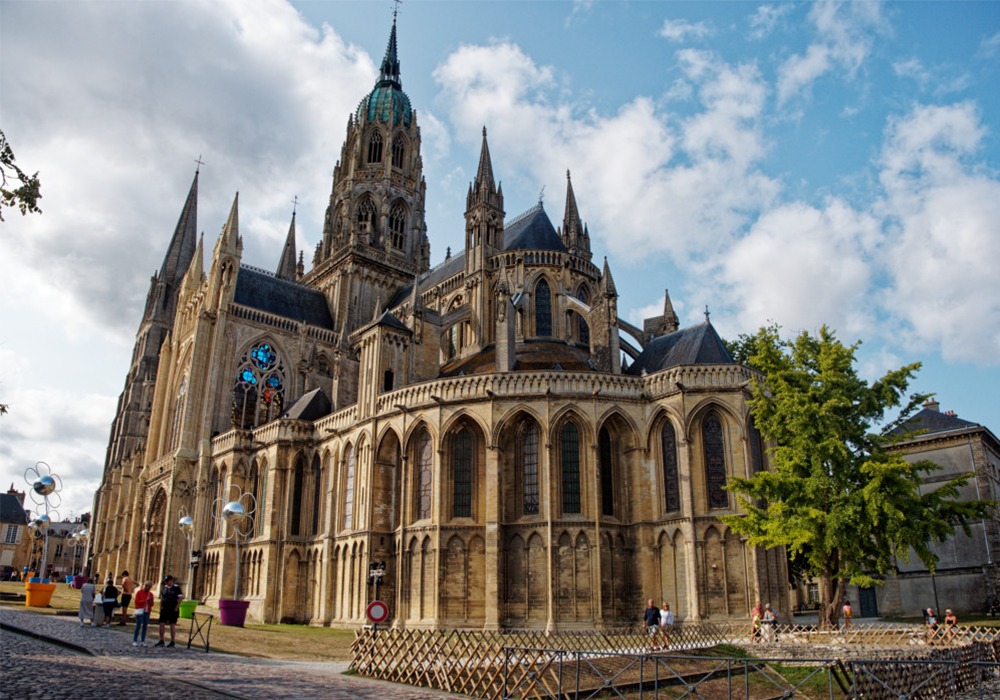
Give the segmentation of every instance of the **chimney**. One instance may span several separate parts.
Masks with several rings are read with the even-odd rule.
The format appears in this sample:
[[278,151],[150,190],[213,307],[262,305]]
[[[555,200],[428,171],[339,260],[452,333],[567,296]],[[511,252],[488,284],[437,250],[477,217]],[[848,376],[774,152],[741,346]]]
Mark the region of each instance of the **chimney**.
[[949,416],[956,416],[956,415],[955,411],[951,410],[947,411],[944,413]]
[[931,398],[926,401],[923,405],[923,408],[936,412],[940,412],[939,403],[935,399]]

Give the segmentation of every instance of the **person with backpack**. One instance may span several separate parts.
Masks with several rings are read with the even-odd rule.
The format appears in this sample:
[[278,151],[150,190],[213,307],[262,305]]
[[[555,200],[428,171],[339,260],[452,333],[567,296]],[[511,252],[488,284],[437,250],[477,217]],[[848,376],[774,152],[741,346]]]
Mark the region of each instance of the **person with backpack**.
[[159,627],[159,640],[155,646],[164,646],[165,642],[165,628],[168,624],[170,628],[170,642],[167,647],[175,647],[176,624],[179,617],[179,604],[183,597],[181,588],[174,583],[173,577],[168,575],[164,580],[160,598]]

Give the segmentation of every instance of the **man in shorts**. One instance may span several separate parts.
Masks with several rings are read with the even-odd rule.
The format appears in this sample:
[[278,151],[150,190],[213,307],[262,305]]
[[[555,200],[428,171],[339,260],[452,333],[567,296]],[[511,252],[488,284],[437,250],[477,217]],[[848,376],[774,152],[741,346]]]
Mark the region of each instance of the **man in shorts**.
[[170,642],[167,647],[175,647],[176,624],[179,617],[179,604],[183,597],[180,587],[175,584],[172,576],[167,576],[164,580],[160,598],[159,627],[159,640],[155,646],[164,646],[165,626],[170,625]]
[[644,622],[651,641],[651,649],[655,650],[658,648],[656,643],[660,620],[660,611],[655,605],[653,599],[649,599],[644,614]]
[[127,625],[127,613],[129,604],[132,599],[133,593],[137,585],[136,581],[130,577],[128,571],[123,571],[122,576],[121,585],[122,593],[120,598],[121,612],[121,619],[117,625],[122,626]]

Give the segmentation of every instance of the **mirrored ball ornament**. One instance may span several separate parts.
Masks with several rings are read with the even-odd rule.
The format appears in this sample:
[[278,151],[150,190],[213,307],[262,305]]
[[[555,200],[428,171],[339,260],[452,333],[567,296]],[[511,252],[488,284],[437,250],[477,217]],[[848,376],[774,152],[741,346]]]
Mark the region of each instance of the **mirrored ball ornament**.
[[227,503],[223,509],[222,514],[223,519],[228,523],[237,524],[242,521],[245,516],[245,510],[241,503],[234,501],[233,502]]
[[86,542],[89,537],[90,533],[88,528],[83,528],[75,533],[77,540],[82,543]]
[[51,520],[49,516],[45,514],[41,514],[34,520],[39,529],[46,529],[51,525]]
[[186,534],[192,533],[194,528],[194,522],[192,517],[188,516],[185,516],[179,519],[179,527],[182,532]]
[[40,495],[45,496],[51,495],[56,490],[56,482],[51,476],[47,475],[42,476],[33,483],[32,487],[35,492]]
[[33,535],[38,529],[38,523],[34,520],[30,520],[27,527],[29,534]]

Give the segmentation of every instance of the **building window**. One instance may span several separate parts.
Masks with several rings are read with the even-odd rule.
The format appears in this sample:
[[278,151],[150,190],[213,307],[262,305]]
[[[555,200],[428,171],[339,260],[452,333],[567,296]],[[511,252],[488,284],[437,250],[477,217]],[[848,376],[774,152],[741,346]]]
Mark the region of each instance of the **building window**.
[[383,149],[383,141],[381,133],[375,130],[369,137],[368,143],[367,158],[367,163],[378,163],[382,161]]
[[760,472],[763,467],[763,452],[761,435],[756,427],[753,415],[751,414],[748,419],[748,435],[750,443],[752,468],[754,473]]
[[369,198],[365,198],[359,205],[357,211],[357,220],[359,233],[366,234],[370,234],[374,232],[377,212],[374,202]]
[[552,336],[551,302],[551,294],[549,286],[545,279],[541,279],[535,286],[535,331],[536,336]]
[[296,461],[295,467],[293,473],[291,516],[290,530],[291,535],[296,536],[300,534],[301,507],[302,501],[303,479],[303,466],[301,456]]
[[722,423],[716,414],[712,412],[705,417],[703,424],[703,442],[704,446],[709,509],[729,508],[728,496],[725,490],[727,475]]
[[390,369],[386,369],[384,373],[383,380],[383,392],[389,392],[393,390],[394,386],[394,372]]
[[818,583],[809,583],[807,586],[807,595],[809,604],[818,604],[820,601],[820,596],[819,587]]
[[61,557],[63,552],[63,545],[58,543],[55,547],[54,557]]
[[354,445],[348,447],[347,453],[345,458],[346,472],[345,502],[344,509],[344,529],[352,529],[353,523],[354,488],[355,466],[355,454]]
[[312,484],[314,489],[313,499],[312,522],[311,534],[315,536],[319,533],[322,485],[322,473],[319,455],[315,455],[312,468],[313,476]]
[[259,343],[241,358],[235,384],[232,411],[232,426],[242,429],[251,429],[269,422],[279,417],[283,413],[284,393],[284,369],[272,347],[267,343]]
[[185,375],[181,381],[178,392],[172,407],[169,437],[167,443],[167,451],[171,451],[177,448],[180,440],[187,385],[187,378]]
[[423,430],[417,441],[417,467],[418,471],[417,484],[417,519],[431,518],[432,499],[433,453],[431,439],[427,431]]
[[[583,315],[578,314],[578,327],[579,339],[582,344],[590,346],[589,326]],[[589,295],[585,287],[581,287],[578,292],[577,297],[580,301],[586,304],[589,304]]]
[[524,425],[521,437],[521,444],[522,448],[519,452],[522,482],[523,486],[523,515],[537,515],[539,511],[539,485],[538,462],[538,426],[533,422],[528,421]]
[[399,250],[403,250],[405,242],[405,234],[406,210],[402,203],[396,201],[391,210],[389,219],[390,241],[392,246]]
[[560,451],[562,470],[562,497],[563,513],[581,513],[579,442],[579,431],[573,423],[568,422],[562,427]]
[[467,428],[463,428],[454,436],[452,445],[453,477],[453,517],[472,517],[472,438]]
[[614,492],[614,464],[611,435],[604,426],[599,433],[599,447],[601,478],[602,514],[606,516],[615,516]]
[[675,430],[670,421],[666,419],[661,430],[661,448],[664,484],[664,495],[666,512],[674,512],[680,510],[679,480],[677,454],[677,444]]
[[392,148],[392,166],[396,168],[403,168],[405,150],[405,142],[401,134],[397,134],[393,141]]
[[4,543],[10,545],[15,545],[19,543],[19,536],[20,526],[16,525],[9,525],[8,523],[6,530]]

